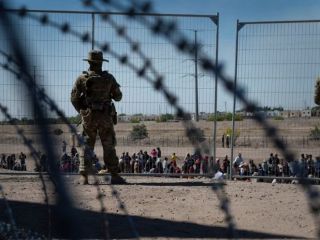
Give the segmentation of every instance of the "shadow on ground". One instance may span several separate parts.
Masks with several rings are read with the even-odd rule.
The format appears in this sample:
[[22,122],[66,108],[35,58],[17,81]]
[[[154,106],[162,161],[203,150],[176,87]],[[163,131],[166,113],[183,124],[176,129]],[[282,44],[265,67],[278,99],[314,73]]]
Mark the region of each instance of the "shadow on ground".
[[173,187],[181,186],[185,186],[202,187],[206,186],[210,187],[214,185],[213,184],[212,182],[202,182],[196,181],[198,182],[185,181],[181,181],[183,182],[145,182],[129,183],[129,185],[133,185],[150,186],[175,186]]
[[[166,238],[187,238],[191,239],[198,238],[227,238],[230,236],[227,228],[223,227],[203,225],[187,222],[181,222],[159,219],[137,216],[131,216],[132,219],[139,233],[140,237],[151,238],[163,237]],[[25,202],[9,201],[17,226],[23,228],[30,229],[47,236],[48,232],[48,208],[42,204]],[[103,223],[101,214],[97,212],[87,210],[77,209],[74,213],[74,218],[79,220],[76,227],[76,238],[97,239],[105,238]],[[125,215],[117,214],[108,214],[107,217],[109,221],[110,229],[110,238],[125,239],[136,238],[130,227],[128,219]],[[69,225],[62,219],[57,220],[57,207],[51,206],[52,218],[52,238],[70,238],[68,231]],[[255,239],[273,239],[286,238],[297,239],[297,237],[244,230],[238,229],[236,233],[238,238]],[[10,222],[6,213],[4,200],[0,198],[0,220]]]
[[[194,182],[189,181],[175,182],[162,182],[158,181],[160,182],[127,182],[126,186],[130,185],[149,186],[169,186],[178,187],[176,186],[184,187],[182,186],[191,187],[204,187],[206,186],[211,187],[215,184],[212,182],[198,182],[200,181]],[[109,185],[111,184],[107,182],[103,180],[103,181],[100,182],[99,185]],[[93,185],[92,181],[90,184]]]

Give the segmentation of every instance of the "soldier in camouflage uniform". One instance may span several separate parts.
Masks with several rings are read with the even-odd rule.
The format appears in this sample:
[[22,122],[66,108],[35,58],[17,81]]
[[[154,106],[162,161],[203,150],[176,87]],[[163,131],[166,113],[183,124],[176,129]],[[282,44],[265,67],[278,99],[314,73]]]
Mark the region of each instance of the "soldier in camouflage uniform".
[[318,78],[316,82],[315,91],[315,97],[314,99],[316,104],[320,106],[320,78]]
[[82,176],[83,184],[88,184],[88,175],[92,170],[92,159],[94,147],[97,135],[98,133],[101,140],[103,148],[103,156],[106,167],[111,174],[111,184],[122,184],[126,181],[118,175],[118,160],[115,149],[116,141],[114,127],[115,122],[116,124],[116,114],[112,99],[119,102],[122,98],[122,93],[120,90],[120,86],[112,75],[106,71],[102,71],[102,63],[109,60],[103,59],[102,51],[93,50],[88,53],[88,59],[82,59],[88,61],[89,65],[90,65],[89,70],[78,77],[73,87],[71,94],[71,101],[76,110],[80,113],[82,121],[83,132],[82,133],[85,139],[85,148],[80,157],[80,167],[79,171]]

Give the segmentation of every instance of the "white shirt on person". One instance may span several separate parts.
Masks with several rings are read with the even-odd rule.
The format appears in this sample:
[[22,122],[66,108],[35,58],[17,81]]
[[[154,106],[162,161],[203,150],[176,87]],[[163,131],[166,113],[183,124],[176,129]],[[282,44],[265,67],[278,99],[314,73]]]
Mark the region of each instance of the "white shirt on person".
[[239,157],[239,155],[234,159],[233,164],[235,164],[235,162],[238,166],[242,163],[244,162],[244,161],[241,155]]

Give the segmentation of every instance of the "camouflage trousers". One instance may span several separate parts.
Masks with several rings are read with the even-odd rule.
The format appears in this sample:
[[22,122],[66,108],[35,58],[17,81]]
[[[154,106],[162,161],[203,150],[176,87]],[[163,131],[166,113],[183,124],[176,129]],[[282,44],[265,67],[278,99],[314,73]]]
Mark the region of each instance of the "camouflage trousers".
[[82,119],[82,134],[84,138],[85,142],[85,148],[81,151],[80,160],[80,165],[79,169],[80,173],[84,174],[88,174],[92,169],[93,161],[92,163],[93,156],[93,152],[96,140],[97,135],[99,136],[102,144],[103,150],[103,159],[106,167],[111,174],[117,174],[119,161],[115,151],[116,142],[115,133],[113,124],[111,116],[108,113],[99,111],[92,111],[89,109],[85,110],[81,110],[80,112]]

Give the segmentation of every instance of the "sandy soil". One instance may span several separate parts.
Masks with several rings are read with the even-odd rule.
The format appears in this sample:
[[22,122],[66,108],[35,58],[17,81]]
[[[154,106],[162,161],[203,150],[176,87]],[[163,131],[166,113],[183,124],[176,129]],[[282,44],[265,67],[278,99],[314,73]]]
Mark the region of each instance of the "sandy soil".
[[[141,237],[146,239],[167,238],[172,239],[187,238],[191,239],[204,238],[228,238],[227,226],[223,212],[219,209],[219,202],[216,195],[211,189],[213,183],[206,179],[149,178],[137,177],[127,177],[129,185],[116,187],[125,206]],[[227,181],[225,187],[226,193],[231,203],[231,212],[236,224],[236,237],[247,239],[316,238],[316,228],[313,218],[308,209],[308,203],[304,193],[298,185],[261,183],[238,181]],[[5,197],[9,202],[18,226],[28,228],[48,236],[48,210],[44,203],[44,194],[38,177],[0,175],[0,183],[4,189]],[[74,219],[79,220],[76,231],[84,238],[97,239],[105,237],[99,202],[96,198],[97,194],[97,187],[93,185],[85,186],[78,185],[78,176],[65,177],[69,193],[75,202],[76,210]],[[120,209],[109,185],[101,178],[100,186],[108,215],[110,237],[115,238],[125,239],[135,238],[125,213]],[[0,126],[1,137],[0,152],[11,153],[28,152],[25,146],[15,140],[17,137],[13,129],[7,126]],[[148,123],[149,134],[166,137],[185,136],[181,123]],[[305,122],[299,122],[292,120],[276,122],[279,129],[287,129],[287,134],[307,134],[310,129],[318,120],[312,119]],[[254,146],[248,147],[240,147],[235,150],[235,154],[241,150],[246,161],[251,158],[262,161],[271,152],[279,152],[271,147],[260,148]],[[160,146],[165,157],[175,152],[182,158],[188,153],[194,150],[189,146]],[[52,205],[52,238],[65,238],[69,236],[58,229],[57,216],[59,210]],[[253,136],[261,136],[264,134],[254,122],[245,121],[241,123],[243,133]],[[117,145],[118,154],[124,151],[132,153],[141,149],[149,151],[156,146],[137,146]],[[116,126],[117,137],[126,137],[133,124],[120,124]],[[319,154],[319,146],[311,146],[304,148],[299,147],[295,149],[297,153],[311,153],[315,156]],[[213,123],[205,122],[201,127],[208,135],[212,134]],[[48,184],[49,194],[51,205],[55,202],[56,193],[53,189],[52,184]],[[230,149],[217,147],[217,156],[222,157],[230,153]],[[229,122],[218,123],[218,137],[230,123]],[[37,134],[31,127],[24,132],[31,138],[35,140]],[[0,197],[0,212],[5,213],[5,205],[2,197]],[[101,146],[97,145],[96,152],[101,159],[102,153]],[[8,220],[5,214],[0,214],[0,220]],[[29,170],[33,169],[32,160],[28,161]],[[70,134],[66,133],[64,137],[70,140]],[[64,229],[70,229],[60,220]],[[315,187],[320,191],[320,186]]]
[[[142,238],[149,239],[167,238],[171,239],[186,238],[192,239],[201,238],[228,238],[227,226],[223,212],[219,209],[219,202],[216,195],[212,189],[213,182],[207,179],[150,178],[142,177],[127,177],[128,185],[115,187],[129,214],[138,232]],[[313,218],[308,209],[308,202],[303,191],[299,185],[262,183],[238,181],[226,181],[225,191],[231,203],[231,212],[236,224],[236,238],[245,239],[316,238],[316,229]],[[14,214],[16,220],[19,226],[27,227],[47,235],[48,220],[47,215],[48,211],[43,202],[44,197],[38,177],[6,176],[1,175],[0,181]],[[99,212],[100,206],[96,198],[97,194],[97,189],[95,185],[82,186],[78,184],[78,176],[64,177],[70,194],[74,200],[79,215],[77,219],[81,225],[78,229],[83,238],[100,238],[104,236],[101,217]],[[110,228],[109,232],[112,238],[133,238],[134,236],[124,212],[120,209],[117,201],[112,194],[111,187],[104,181],[103,177],[99,177],[100,181],[99,186],[103,194],[103,202],[107,210]],[[57,223],[53,220],[52,236],[58,238],[67,236],[59,234],[56,228]],[[48,183],[50,203],[54,203],[54,198],[57,194]],[[0,212],[4,209],[3,199],[0,198]],[[53,208],[53,213],[57,213],[57,209]],[[320,191],[320,186],[315,187]],[[6,217],[2,215],[2,219]]]

